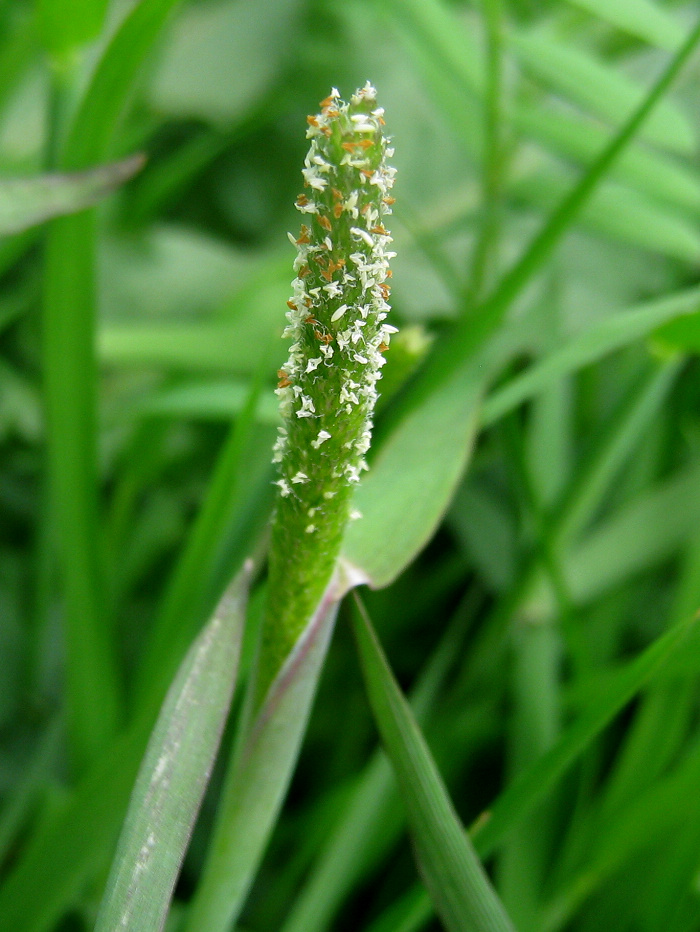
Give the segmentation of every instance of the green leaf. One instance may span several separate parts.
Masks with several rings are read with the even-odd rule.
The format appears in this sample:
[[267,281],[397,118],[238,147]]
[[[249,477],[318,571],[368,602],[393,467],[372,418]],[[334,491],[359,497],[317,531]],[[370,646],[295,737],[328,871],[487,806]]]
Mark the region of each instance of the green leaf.
[[[622,124],[646,96],[646,92],[623,74],[620,69],[606,64],[584,51],[542,31],[533,31],[511,36],[511,42],[520,59],[528,69],[556,91],[613,124]],[[639,134],[662,148],[685,154],[693,153],[696,145],[696,133],[693,125],[683,111],[670,101],[662,101]]]
[[207,861],[187,919],[182,932],[229,932],[242,907],[285,795],[297,757],[337,612],[337,590],[332,583],[267,692],[254,715],[250,713],[256,692],[254,676],[249,680],[246,710],[227,775]]
[[224,124],[241,119],[258,104],[282,66],[294,39],[294,29],[299,5],[297,0],[271,0],[260,6],[252,5],[243,0],[212,0],[188,6],[175,24],[155,73],[150,90],[150,102],[156,111],[173,117],[203,120]]
[[700,350],[700,314],[694,314],[678,319],[672,320],[654,332],[653,337],[664,345],[679,350],[697,354]]
[[[687,645],[689,635],[697,631],[698,618],[689,617],[673,627],[648,647],[615,676],[608,686],[575,722],[564,731],[554,746],[518,777],[477,820],[471,832],[475,849],[482,858],[490,857],[507,838],[510,831],[518,825],[547,794],[555,783],[590,744],[636,694],[664,670],[666,663],[679,654]],[[411,923],[406,926],[413,932],[423,927],[430,918],[431,906],[427,896],[417,894],[409,899]]]
[[101,30],[108,4],[106,0],[39,0],[38,11],[44,43],[50,53],[60,56],[70,52],[73,48],[94,38]]
[[274,437],[274,430],[259,428],[254,418],[261,387],[262,368],[249,392],[245,408],[231,429],[218,458],[205,496],[187,539],[170,577],[152,628],[144,646],[135,689],[137,700],[149,706],[165,687],[191,639],[211,610],[211,597],[220,591],[216,577],[222,560],[222,552],[248,497],[262,508],[258,522],[266,521],[269,503],[261,500],[261,486],[270,491],[270,450]]
[[253,567],[250,561],[224,594],[212,618],[192,644],[168,692],[149,742],[133,792],[96,924],[96,932],[113,932],[125,928],[138,932],[150,932],[163,927],[177,876],[214,761],[235,686],[249,579]]
[[[145,395],[139,402],[135,410],[136,415],[223,421],[229,421],[241,412],[249,395],[249,387],[246,382],[230,380],[220,380],[201,382],[186,382],[179,386]],[[260,398],[255,414],[256,422],[275,427],[280,421],[278,400],[272,394],[266,392]]]
[[144,160],[142,156],[136,155],[122,161],[75,173],[46,175],[27,179],[3,179],[0,183],[0,235],[8,235],[20,232],[55,216],[76,212],[92,205],[133,176],[142,167]]
[[682,26],[671,14],[652,0],[567,0],[573,5],[602,19],[633,36],[656,46],[672,51],[683,41],[684,33]]
[[473,834],[475,844],[482,857],[490,856],[502,843],[510,830],[544,798],[554,783],[593,740],[613,719],[635,695],[663,669],[665,663],[685,646],[689,634],[696,628],[698,619],[690,617],[677,624],[643,651],[620,672],[608,686],[574,723],[567,728],[553,747],[543,755],[506,789],[478,822]]
[[[361,773],[338,818],[329,829],[317,860],[289,910],[281,932],[325,932],[344,900],[386,855],[396,841],[402,829],[403,817],[391,768],[383,751],[377,750]],[[411,706],[418,721],[424,721],[433,710],[447,675],[460,654],[466,624],[471,618],[471,600],[464,600],[432,655],[424,666],[410,698]]]
[[126,16],[112,36],[98,62],[70,129],[60,161],[64,167],[81,169],[104,158],[109,149],[141,69],[169,16],[181,0],[141,0]]
[[433,394],[398,425],[382,445],[354,496],[353,505],[363,516],[348,527],[343,544],[342,559],[351,585],[366,581],[374,587],[385,587],[407,566],[432,536],[449,504],[454,491],[467,465],[475,435],[483,376],[477,368],[471,368]]
[[[696,214],[700,205],[700,178],[690,166],[663,153],[635,144],[625,151],[611,170],[611,175],[651,198],[666,202]],[[598,122],[559,108],[536,104],[521,104],[513,114],[514,124],[524,133],[538,141],[551,152],[582,164],[593,162],[605,146],[611,132]]]
[[610,353],[650,334],[664,322],[688,315],[694,315],[700,308],[700,288],[696,287],[662,299],[633,307],[611,315],[599,323],[571,339],[560,349],[555,350],[495,391],[482,404],[481,425],[488,426],[524,402],[534,397],[558,379],[598,360]]
[[513,927],[487,877],[472,845],[460,822],[415,719],[393,676],[361,601],[355,595],[358,611],[354,617],[354,630],[369,699],[382,740],[395,772],[406,808],[419,867],[437,912],[449,932],[512,932]]
[[504,276],[484,303],[462,318],[453,328],[450,338],[435,344],[412,387],[404,396],[404,411],[416,405],[424,395],[449,379],[479,348],[498,326],[508,309],[542,267],[611,169],[630,144],[673,82],[700,40],[699,22],[638,107],[576,184],[553,211],[521,256]]
[[[692,223],[663,206],[650,201],[646,196],[621,185],[609,182],[598,189],[581,212],[580,224],[599,234],[678,259],[693,262],[700,256],[700,234]],[[516,184],[511,191],[514,197],[541,207],[553,207],[570,187],[569,173],[552,164],[531,173]]]

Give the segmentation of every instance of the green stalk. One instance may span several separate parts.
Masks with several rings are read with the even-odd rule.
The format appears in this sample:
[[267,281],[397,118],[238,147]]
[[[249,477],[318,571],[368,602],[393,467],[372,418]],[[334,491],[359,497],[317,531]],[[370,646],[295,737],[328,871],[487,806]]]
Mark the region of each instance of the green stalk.
[[289,236],[298,250],[285,335],[293,339],[288,360],[278,374],[283,422],[272,460],[279,466],[278,493],[271,535],[268,594],[256,660],[250,677],[239,730],[222,795],[209,856],[185,926],[186,932],[227,932],[238,917],[283,800],[297,758],[342,591],[337,583],[336,568],[345,529],[351,517],[351,495],[364,469],[380,372],[393,328],[386,324],[391,236],[382,224],[393,202],[388,193],[395,171],[386,165],[385,156],[392,154],[382,133],[383,111],[376,108],[374,88],[368,83],[344,104],[335,88],[321,104],[321,113],[308,117],[310,146],[303,172],[307,191],[297,198],[297,207],[307,219],[298,237]]

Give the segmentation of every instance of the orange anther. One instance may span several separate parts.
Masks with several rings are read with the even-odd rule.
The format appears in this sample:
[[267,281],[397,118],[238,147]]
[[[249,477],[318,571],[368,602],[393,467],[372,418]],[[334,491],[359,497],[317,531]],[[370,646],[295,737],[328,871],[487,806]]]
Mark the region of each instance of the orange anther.
[[337,201],[333,207],[333,214],[335,219],[339,219],[343,211],[343,206],[341,202]]
[[331,233],[332,227],[330,221],[326,216],[319,214],[317,218],[319,225],[325,230]]

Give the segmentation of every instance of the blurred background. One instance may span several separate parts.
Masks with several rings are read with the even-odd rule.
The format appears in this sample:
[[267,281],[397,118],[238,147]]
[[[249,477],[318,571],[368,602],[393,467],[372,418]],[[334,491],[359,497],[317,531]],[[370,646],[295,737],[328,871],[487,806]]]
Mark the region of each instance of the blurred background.
[[[270,451],[276,425],[275,372],[287,355],[281,336],[295,255],[285,233],[297,231],[306,120],[334,85],[345,98],[369,79],[375,86],[395,148],[393,310],[402,333],[392,345],[378,432],[392,424],[392,399],[432,347],[453,338],[455,321],[474,315],[556,206],[641,101],[694,24],[697,4],[657,0],[198,0],[141,4],[163,27],[143,26],[144,49],[131,45],[135,69],[105,79],[105,109],[75,118],[105,50],[134,5],[126,2],[0,2],[0,174],[8,179],[88,166],[143,152],[144,169],[90,214],[88,234],[55,221],[0,240],[0,864],[24,926],[0,917],[3,932],[90,929],[114,838],[108,826],[85,867],[59,834],[31,859],[33,839],[45,838],[96,755],[139,707],[134,682],[157,617],[182,615],[191,634],[266,522],[272,505]],[[398,678],[410,693],[449,630],[453,646],[432,689],[425,731],[465,824],[477,816],[510,778],[550,746],[566,723],[592,706],[630,659],[700,603],[700,391],[697,275],[700,256],[700,60],[696,55],[549,254],[531,269],[507,308],[473,459],[436,536],[395,584],[366,598]],[[688,759],[698,742],[698,640],[590,749],[493,867],[520,932],[566,928],[680,932],[700,928],[700,826]],[[375,929],[440,928],[400,924],[390,912],[416,881],[399,805],[389,791],[335,881],[322,881],[331,898],[306,916],[296,900],[351,799],[376,740],[342,613],[297,776],[243,920],[247,932]],[[66,616],[94,608],[121,699],[77,752],[64,728],[74,648],[66,650]],[[180,564],[230,433],[256,379],[263,387],[227,517],[206,575],[193,588]],[[172,928],[196,884],[217,799],[217,770],[178,888]],[[679,313],[653,312],[671,294]],[[627,332],[620,319],[648,308]],[[75,125],[97,133],[83,147]],[[517,380],[535,370],[533,386]]]

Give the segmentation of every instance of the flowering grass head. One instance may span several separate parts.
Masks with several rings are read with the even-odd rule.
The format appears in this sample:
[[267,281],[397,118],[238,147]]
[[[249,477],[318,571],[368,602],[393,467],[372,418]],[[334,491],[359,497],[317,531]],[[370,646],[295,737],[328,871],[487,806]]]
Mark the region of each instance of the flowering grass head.
[[286,656],[332,575],[350,512],[353,486],[360,480],[371,438],[372,414],[378,394],[377,386],[394,327],[387,323],[390,289],[391,237],[385,223],[394,199],[390,195],[395,171],[385,160],[393,154],[385,136],[383,110],[377,106],[375,89],[368,83],[345,103],[335,88],[321,104],[321,113],[307,117],[310,146],[303,169],[304,189],[295,203],[303,218],[298,235],[288,234],[296,249],[295,273],[284,335],[291,341],[288,361],[280,368],[278,389],[283,420],[273,458],[279,469],[278,496],[271,546],[268,621],[264,629],[263,653],[277,654],[273,668]]

